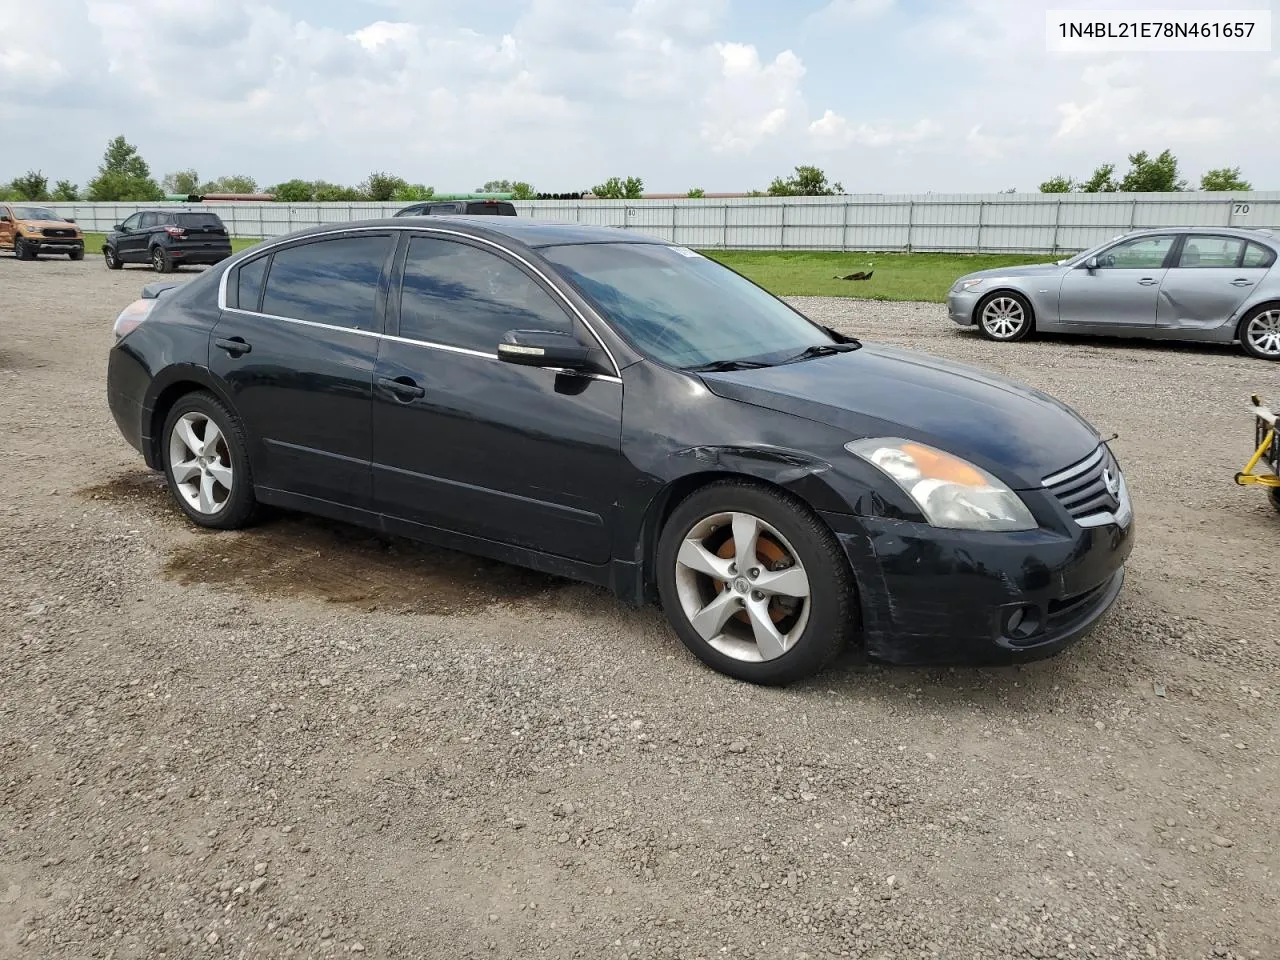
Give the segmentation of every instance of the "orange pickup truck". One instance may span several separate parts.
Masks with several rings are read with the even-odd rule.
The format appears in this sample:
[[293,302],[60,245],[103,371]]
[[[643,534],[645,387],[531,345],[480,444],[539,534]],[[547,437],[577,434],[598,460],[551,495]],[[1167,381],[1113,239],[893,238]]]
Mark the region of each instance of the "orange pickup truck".
[[0,203],[0,250],[12,250],[18,259],[31,260],[42,254],[66,254],[73,260],[82,260],[84,256],[84,236],[79,227],[72,221],[60,217],[50,209],[35,204],[15,203]]

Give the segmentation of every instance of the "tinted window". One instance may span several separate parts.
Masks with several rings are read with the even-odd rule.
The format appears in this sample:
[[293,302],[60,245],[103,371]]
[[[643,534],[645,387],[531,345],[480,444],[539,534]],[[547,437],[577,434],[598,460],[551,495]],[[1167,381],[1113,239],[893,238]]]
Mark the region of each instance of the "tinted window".
[[262,308],[264,313],[354,329],[370,330],[374,328],[376,294],[380,276],[392,243],[390,236],[358,236],[317,241],[276,251],[267,279]]
[[516,211],[512,204],[486,201],[478,201],[466,204],[466,213],[472,215],[515,215]]
[[205,213],[178,213],[174,219],[177,225],[187,228],[213,227],[218,228],[224,226],[217,214]]
[[574,330],[570,318],[553,299],[526,274],[497,255],[459,243],[431,238],[414,237],[409,244],[402,287],[400,336],[481,351],[492,355],[506,332],[513,329],[555,330],[570,333]]
[[1174,240],[1173,236],[1159,236],[1139,238],[1118,244],[1099,257],[1099,266],[1104,268],[1125,269],[1150,269],[1159,268],[1172,247]]
[[263,282],[270,257],[264,256],[245,263],[239,268],[237,287],[237,304],[241,310],[258,311]]
[[642,352],[672,366],[691,367],[718,360],[789,357],[813,345],[833,343],[831,337],[757,285],[729,269],[686,248],[646,243],[595,243],[544,248],[540,252],[590,300],[612,324]]
[[159,215],[153,212],[141,214],[140,227],[145,228],[156,226],[159,220]]
[[1275,255],[1271,250],[1254,243],[1250,243],[1244,255],[1243,267],[1262,268],[1271,266],[1275,260]]
[[128,229],[136,229],[139,227],[141,220],[141,214],[135,214],[126,219],[122,222],[121,226]]
[[1235,267],[1245,242],[1238,238],[1215,236],[1199,236],[1193,235],[1187,237],[1176,266],[1183,268],[1214,268]]

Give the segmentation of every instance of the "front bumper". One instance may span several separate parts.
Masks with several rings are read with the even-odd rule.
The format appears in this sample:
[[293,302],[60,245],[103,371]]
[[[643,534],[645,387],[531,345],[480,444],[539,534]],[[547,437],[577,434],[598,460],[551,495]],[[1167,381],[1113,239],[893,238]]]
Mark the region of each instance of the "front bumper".
[[28,247],[37,253],[67,253],[84,250],[84,242],[83,237],[70,238],[50,237],[22,233],[18,235]]
[[851,563],[860,595],[863,632],[868,654],[875,659],[902,665],[975,665],[1025,662],[1053,656],[1091,632],[1118,597],[1124,580],[1124,565],[1134,545],[1135,529],[1131,513],[1124,523],[1077,529],[1067,536],[1047,529],[1005,534],[945,530],[918,523],[827,514],[825,518],[835,532]]
[[949,318],[956,323],[965,326],[974,324],[975,308],[980,296],[972,292],[958,292],[952,291],[947,294],[946,303]]

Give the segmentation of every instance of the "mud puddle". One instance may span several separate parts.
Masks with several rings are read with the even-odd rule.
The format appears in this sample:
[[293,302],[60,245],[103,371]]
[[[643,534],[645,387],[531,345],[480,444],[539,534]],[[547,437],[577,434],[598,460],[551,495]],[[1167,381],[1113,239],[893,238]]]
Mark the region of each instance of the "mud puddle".
[[237,532],[204,531],[190,523],[172,501],[162,474],[132,473],[78,492],[87,499],[139,505],[158,519],[176,522],[197,534],[194,540],[171,549],[161,574],[180,584],[244,588],[264,598],[313,598],[367,610],[444,615],[481,614],[491,604],[552,602],[572,582],[499,562],[377,534],[352,526],[304,515],[269,511],[256,526]]

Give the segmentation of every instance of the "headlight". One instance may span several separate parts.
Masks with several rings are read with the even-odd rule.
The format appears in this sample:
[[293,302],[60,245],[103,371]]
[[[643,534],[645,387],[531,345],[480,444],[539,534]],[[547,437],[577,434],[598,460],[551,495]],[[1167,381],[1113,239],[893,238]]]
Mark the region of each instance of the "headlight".
[[965,292],[974,289],[984,282],[983,278],[965,279],[962,278],[956,281],[953,288],[956,292]]
[[113,326],[114,337],[118,340],[134,330],[150,314],[159,300],[151,298],[143,298],[135,301],[125,308],[118,316]]
[[35,234],[40,232],[40,228],[32,225],[24,225],[23,229],[28,233]]
[[1037,523],[1020,497],[992,475],[964,460],[921,443],[895,438],[873,438],[849,442],[845,449],[876,466],[899,485],[916,503],[931,525],[948,528],[994,531],[1009,531],[1035,529]]

